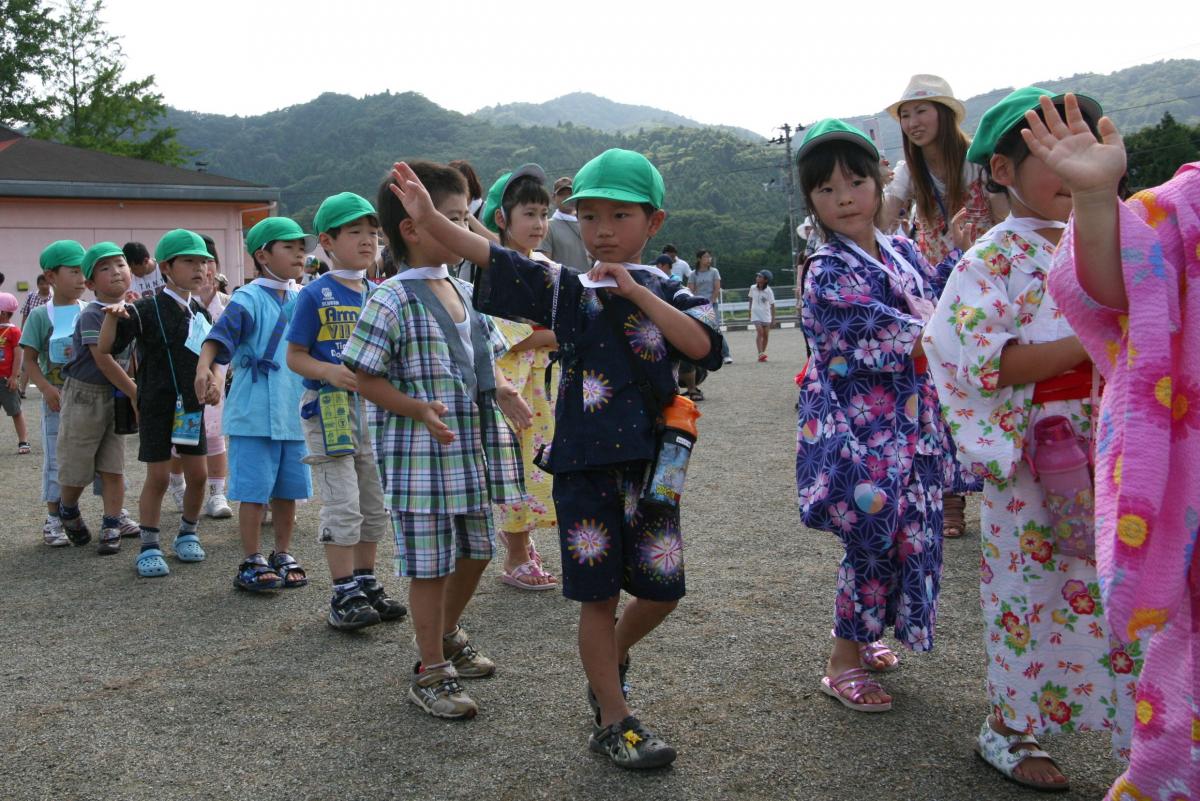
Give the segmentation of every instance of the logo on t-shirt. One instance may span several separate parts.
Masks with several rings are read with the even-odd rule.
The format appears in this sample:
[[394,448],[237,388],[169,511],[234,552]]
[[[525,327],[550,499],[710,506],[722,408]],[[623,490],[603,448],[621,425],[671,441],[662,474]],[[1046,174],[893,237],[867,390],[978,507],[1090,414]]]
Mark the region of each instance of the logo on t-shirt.
[[317,342],[342,341],[348,340],[358,320],[360,308],[354,306],[333,305],[317,308],[317,314],[321,325],[317,337]]

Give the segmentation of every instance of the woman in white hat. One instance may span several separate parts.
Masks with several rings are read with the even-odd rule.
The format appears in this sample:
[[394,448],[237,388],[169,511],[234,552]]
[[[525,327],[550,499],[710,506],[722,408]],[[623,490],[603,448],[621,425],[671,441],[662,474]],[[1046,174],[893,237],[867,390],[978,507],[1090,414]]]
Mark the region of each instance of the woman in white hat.
[[[967,114],[964,105],[954,97],[949,84],[939,76],[919,74],[912,77],[900,100],[888,107],[888,111],[899,123],[902,131],[905,160],[897,166],[894,178],[885,191],[884,230],[894,230],[902,212],[916,202],[916,243],[923,256],[932,264],[940,264],[954,247],[951,222],[957,214],[964,213],[968,238],[971,242],[1006,216],[1008,211],[1006,198],[987,193],[980,167],[965,160],[970,140],[960,128]],[[978,479],[959,467],[944,497],[944,535],[950,538],[962,537],[965,529],[965,493],[981,490]]]

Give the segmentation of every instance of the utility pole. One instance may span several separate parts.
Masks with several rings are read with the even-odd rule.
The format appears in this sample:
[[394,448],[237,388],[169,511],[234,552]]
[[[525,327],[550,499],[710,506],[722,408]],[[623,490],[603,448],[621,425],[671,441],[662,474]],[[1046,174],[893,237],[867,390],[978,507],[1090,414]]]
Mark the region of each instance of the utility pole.
[[[786,123],[778,128],[783,131],[782,136],[769,140],[769,144],[785,144],[785,162],[784,166],[785,182],[785,188],[788,206],[788,229],[791,258],[791,262],[788,266],[789,269],[795,269],[799,252],[797,225],[795,221],[796,212],[795,195],[795,167],[792,154],[792,139],[793,127]],[[803,125],[798,124],[793,131],[798,134],[805,129]],[[796,270],[796,280],[799,281],[799,272]]]

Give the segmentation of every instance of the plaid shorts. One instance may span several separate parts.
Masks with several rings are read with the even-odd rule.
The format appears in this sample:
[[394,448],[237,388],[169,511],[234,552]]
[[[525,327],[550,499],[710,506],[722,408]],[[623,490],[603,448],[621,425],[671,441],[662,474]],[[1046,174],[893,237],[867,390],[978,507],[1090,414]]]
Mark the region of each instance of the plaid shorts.
[[495,531],[491,509],[487,508],[476,512],[461,514],[433,514],[391,510],[390,514],[396,543],[395,571],[397,576],[422,579],[437,578],[453,573],[456,559],[491,560],[495,544]]

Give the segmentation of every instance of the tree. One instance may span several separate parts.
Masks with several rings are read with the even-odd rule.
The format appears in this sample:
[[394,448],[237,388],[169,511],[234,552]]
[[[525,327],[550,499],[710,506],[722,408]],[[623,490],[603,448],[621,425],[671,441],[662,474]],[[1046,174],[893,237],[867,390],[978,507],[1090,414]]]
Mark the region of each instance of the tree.
[[70,145],[170,164],[181,164],[190,153],[176,139],[176,129],[160,124],[167,110],[161,94],[154,91],[154,76],[128,82],[124,81],[123,53],[118,38],[105,30],[99,15],[103,7],[103,0],[66,0],[51,47],[44,111],[33,126],[33,135]]
[[54,24],[49,11],[40,0],[0,0],[0,124],[13,125],[30,122],[37,117],[42,104],[36,93],[35,81],[45,79],[48,73],[47,48],[54,32]]
[[1130,187],[1135,190],[1159,185],[1170,179],[1182,164],[1200,159],[1200,126],[1195,127],[1179,124],[1170,112],[1165,112],[1159,123],[1124,137],[1128,158],[1128,171]]

